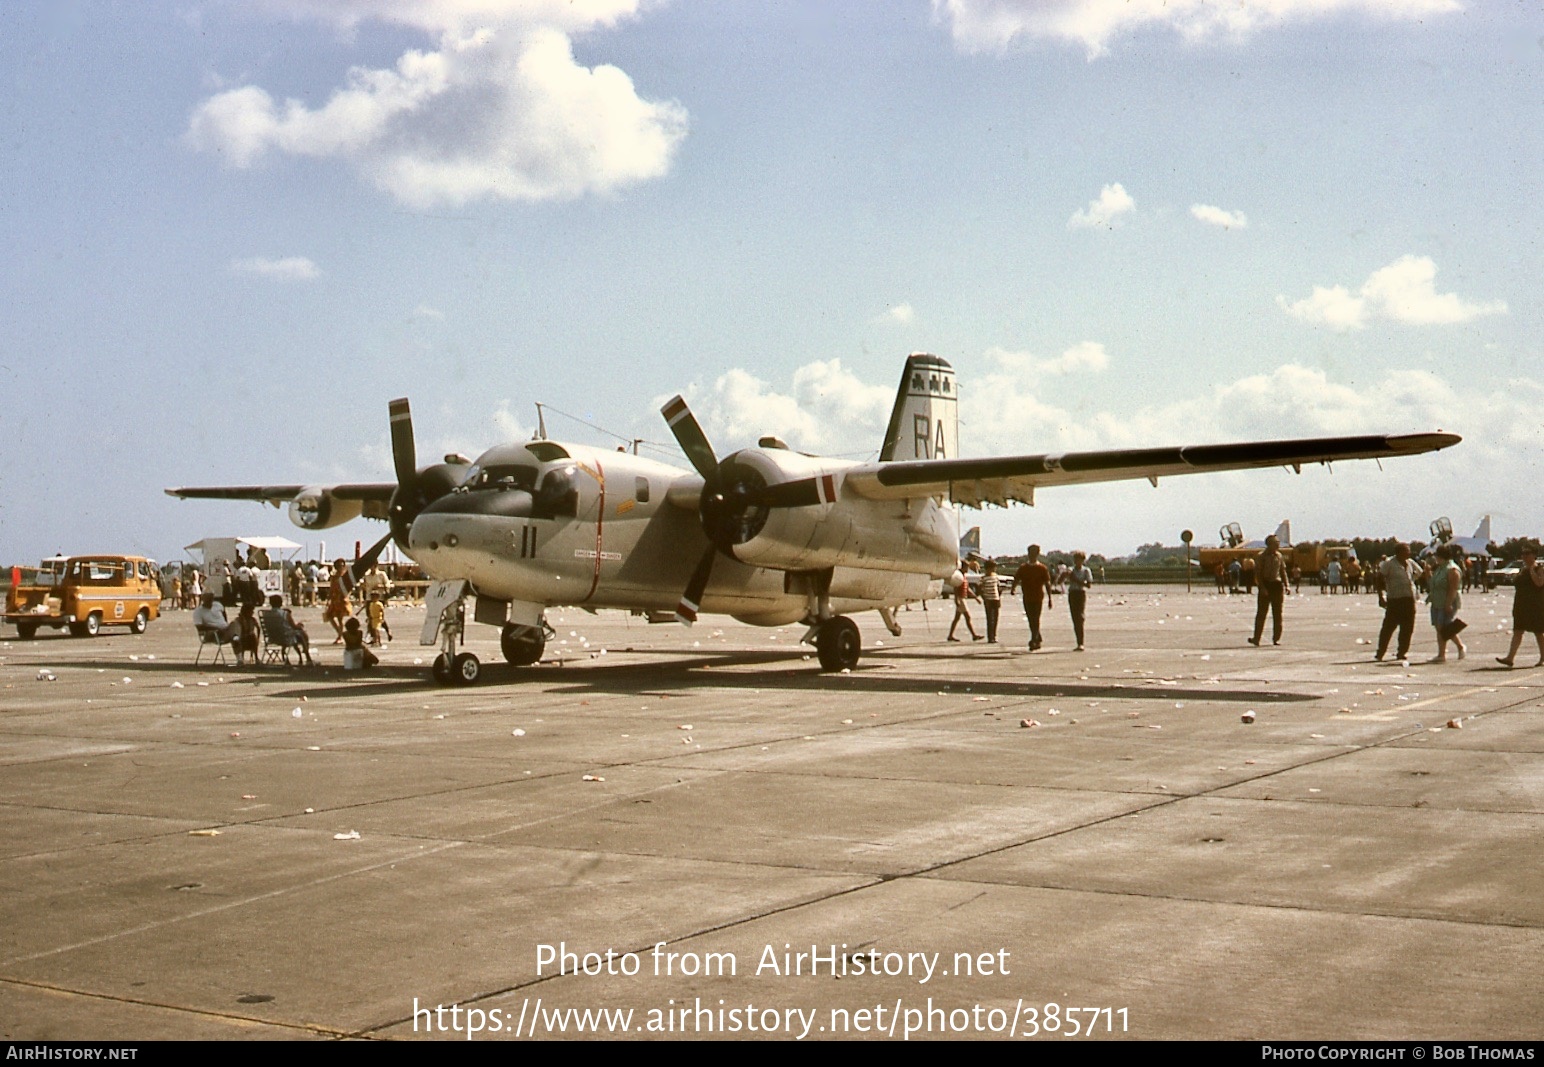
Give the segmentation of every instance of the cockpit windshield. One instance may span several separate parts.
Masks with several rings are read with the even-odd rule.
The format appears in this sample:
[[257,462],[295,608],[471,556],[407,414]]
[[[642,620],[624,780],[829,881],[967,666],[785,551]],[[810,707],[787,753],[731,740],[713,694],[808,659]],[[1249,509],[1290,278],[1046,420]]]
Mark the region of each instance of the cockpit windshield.
[[535,490],[538,471],[535,466],[511,465],[490,465],[485,467],[475,466],[468,472],[468,476],[463,485],[469,489],[518,489],[529,493]]

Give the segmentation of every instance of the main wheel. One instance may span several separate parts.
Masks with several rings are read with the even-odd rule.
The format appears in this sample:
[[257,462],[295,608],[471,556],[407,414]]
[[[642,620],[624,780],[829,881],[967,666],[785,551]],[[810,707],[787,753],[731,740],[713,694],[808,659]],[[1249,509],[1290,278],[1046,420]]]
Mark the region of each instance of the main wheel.
[[136,635],[145,633],[148,625],[149,615],[147,608],[142,607],[137,613],[130,624],[130,631]]
[[541,626],[530,626],[510,623],[504,626],[501,636],[501,650],[506,661],[517,666],[531,665],[539,661],[544,651],[545,639]]
[[851,619],[844,616],[836,616],[822,623],[816,635],[815,641],[819,660],[823,670],[830,671],[850,670],[856,666],[861,654],[861,637],[858,627]]
[[433,662],[432,669],[432,675],[435,682],[441,685],[448,685],[452,683],[450,660],[445,653],[440,653]]
[[461,653],[455,657],[452,667],[452,677],[455,684],[466,685],[474,684],[479,680],[481,667],[480,662],[474,654],[468,653]]

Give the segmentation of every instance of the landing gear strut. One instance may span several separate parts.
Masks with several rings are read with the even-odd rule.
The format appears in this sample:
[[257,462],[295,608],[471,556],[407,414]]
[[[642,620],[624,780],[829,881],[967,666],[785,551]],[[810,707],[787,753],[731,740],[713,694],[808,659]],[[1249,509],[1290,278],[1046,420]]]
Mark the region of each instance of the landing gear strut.
[[[436,588],[432,597],[430,611],[435,605],[440,607],[438,619],[430,625],[436,625],[442,650],[433,662],[432,675],[437,683],[443,685],[468,685],[478,681],[481,671],[480,661],[473,653],[456,651],[465,627],[465,583],[441,583],[451,588]],[[433,641],[426,630],[426,639]]]

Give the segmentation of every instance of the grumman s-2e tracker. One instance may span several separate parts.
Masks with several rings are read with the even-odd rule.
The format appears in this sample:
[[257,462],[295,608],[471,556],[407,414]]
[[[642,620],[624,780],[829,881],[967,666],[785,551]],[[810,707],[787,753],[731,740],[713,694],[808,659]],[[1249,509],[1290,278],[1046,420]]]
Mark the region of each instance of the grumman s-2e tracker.
[[433,578],[422,642],[443,646],[432,671],[440,682],[471,683],[481,672],[477,658],[459,648],[467,596],[475,596],[474,620],[502,627],[502,654],[516,666],[537,662],[545,646],[544,609],[561,605],[674,613],[688,625],[703,611],[767,626],[804,622],[824,670],[851,668],[860,660],[861,637],[849,614],[875,609],[895,634],[894,607],[922,599],[956,568],[959,540],[954,505],[1032,503],[1039,487],[1170,476],[1202,472],[1416,455],[1457,444],[1456,434],[1377,435],[970,459],[958,458],[957,385],[951,364],[933,355],[908,356],[878,460],[859,462],[806,455],[769,436],[720,460],[683,398],[674,397],[661,411],[694,470],[689,471],[630,454],[548,440],[494,446],[472,463],[459,456],[419,469],[407,399],[389,404],[396,483],[178,488],[165,491],[181,498],[247,499],[288,505],[291,519],[305,529],[329,528],[360,516],[388,520],[391,531],[351,566],[357,579],[392,539]]

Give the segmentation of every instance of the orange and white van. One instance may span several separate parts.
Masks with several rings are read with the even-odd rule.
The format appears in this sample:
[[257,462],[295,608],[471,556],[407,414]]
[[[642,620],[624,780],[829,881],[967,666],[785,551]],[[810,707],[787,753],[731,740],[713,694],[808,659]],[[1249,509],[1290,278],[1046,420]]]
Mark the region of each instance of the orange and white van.
[[95,636],[103,626],[127,626],[133,634],[143,633],[150,621],[158,617],[161,595],[158,569],[155,561],[137,556],[95,555],[70,557],[46,571],[41,568],[29,578],[23,568],[12,568],[4,619],[16,626],[20,638],[33,639],[39,627],[68,628],[75,636]]

